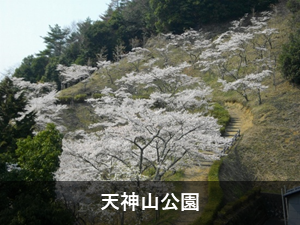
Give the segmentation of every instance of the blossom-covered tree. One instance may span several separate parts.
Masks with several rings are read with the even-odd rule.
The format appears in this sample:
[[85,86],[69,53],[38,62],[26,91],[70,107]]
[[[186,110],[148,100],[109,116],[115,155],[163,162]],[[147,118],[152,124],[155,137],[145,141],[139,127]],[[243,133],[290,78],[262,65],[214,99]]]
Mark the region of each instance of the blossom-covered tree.
[[100,70],[105,74],[103,75],[108,77],[110,82],[113,86],[114,83],[113,74],[111,71],[111,65],[112,65],[111,61],[98,61],[97,64],[97,66],[99,69]]
[[137,48],[133,48],[129,53],[122,56],[123,58],[126,57],[128,62],[129,63],[133,66],[136,72],[139,72],[141,64],[142,61],[147,59],[150,55],[151,53],[148,49],[139,47],[135,47]]
[[269,87],[262,84],[261,85],[261,81],[266,77],[272,74],[272,71],[268,70],[267,70],[262,71],[262,72],[254,74],[250,74],[244,77],[232,82],[226,82],[225,80],[219,79],[218,81],[224,85],[223,90],[226,92],[230,90],[234,90],[235,91],[244,97],[246,101],[249,101],[248,96],[248,92],[250,92],[257,91],[258,99],[258,103],[261,104],[262,102],[260,92],[268,88]]
[[29,113],[31,111],[36,112],[37,117],[36,118],[36,122],[39,131],[42,127],[43,129],[47,123],[55,123],[58,127],[56,128],[61,131],[65,129],[60,123],[61,118],[60,117],[60,116],[63,111],[63,110],[67,108],[67,105],[59,104],[57,102],[57,91],[53,90],[47,94],[40,96],[42,97],[31,98],[28,105],[26,109]]
[[38,97],[45,94],[50,92],[54,90],[56,90],[56,85],[53,83],[47,82],[41,83],[32,83],[28,81],[25,81],[24,78],[21,78],[13,77],[10,79],[14,82],[12,83],[17,86],[27,93],[26,94],[27,98]]
[[197,64],[197,63],[200,59],[200,57],[203,51],[208,49],[208,48],[212,47],[212,43],[210,39],[208,38],[208,34],[201,31],[200,31],[189,30],[184,33],[176,38],[174,39],[178,39],[179,43],[182,38],[183,42],[181,45],[184,51],[189,55],[191,64],[192,64],[195,69]]
[[[110,114],[109,116],[114,118],[111,123],[104,122],[101,124],[107,128],[95,134],[89,134],[83,133],[83,138],[80,140],[64,140],[64,151],[60,170],[57,175],[59,180],[70,179],[70,174],[73,174],[72,179],[88,179],[86,178],[98,180],[113,179],[119,180],[142,179],[161,180],[165,173],[191,160],[200,164],[200,159],[215,160],[220,158],[220,149],[226,143],[225,139],[220,137],[219,126],[215,118],[209,117],[204,117],[197,113],[193,114],[186,112],[170,112],[163,110],[152,110],[147,107],[147,102],[143,100],[124,99],[123,103],[114,110],[102,108],[103,114]],[[210,150],[211,154],[203,153]],[[154,171],[154,173],[149,175],[149,171]],[[80,175],[84,169],[84,176]],[[75,167],[70,166],[71,161]]]
[[66,85],[74,83],[78,83],[78,82],[87,78],[96,70],[96,68],[88,66],[83,66],[74,64],[68,67],[69,66],[66,66],[59,64],[56,70],[59,71],[60,75],[60,78],[62,82],[62,85]]
[[212,89],[203,85],[201,88],[199,87],[195,89],[187,89],[177,93],[173,95],[168,93],[154,92],[150,95],[150,98],[149,103],[151,107],[160,108],[164,108],[172,110],[181,110],[198,109],[202,109],[203,112],[207,112],[207,109],[209,109],[209,103],[210,99],[209,96],[211,93]]
[[153,88],[158,91],[162,93],[169,93],[173,95],[177,92],[180,88],[187,87],[198,82],[199,79],[188,76],[181,71],[190,65],[185,62],[175,67],[170,66],[163,68],[155,67],[149,72],[132,72],[126,75],[120,79],[115,82],[126,87],[133,86],[136,88],[142,84],[144,89]]
[[59,116],[62,112],[68,106],[57,103],[57,91],[52,83],[32,83],[25,81],[21,78],[12,78],[13,84],[20,88],[25,93],[28,98],[28,103],[25,108],[25,112],[21,114],[20,120],[25,117],[27,113],[35,113],[36,116],[35,121],[37,130],[41,130],[45,128],[47,123],[54,123],[58,126],[57,128],[62,131],[65,128],[59,124],[59,120],[60,120]]
[[[271,13],[264,12],[259,16],[250,18],[251,25],[244,26],[244,21],[247,19],[248,15],[237,21],[233,21],[229,31],[226,31],[213,41],[212,47],[202,52],[199,58],[199,64],[203,73],[208,71],[215,72],[220,76],[219,82],[224,86],[223,90],[226,91],[232,90],[236,91],[245,98],[247,102],[249,100],[248,96],[250,92],[256,92],[258,96],[258,103],[261,104],[262,102],[260,93],[268,87],[263,85],[260,82],[269,75],[273,75],[273,82],[275,86],[275,79],[276,57],[274,54],[273,35],[277,33],[276,29],[267,27],[267,22],[271,17]],[[252,56],[258,56],[254,60]]]

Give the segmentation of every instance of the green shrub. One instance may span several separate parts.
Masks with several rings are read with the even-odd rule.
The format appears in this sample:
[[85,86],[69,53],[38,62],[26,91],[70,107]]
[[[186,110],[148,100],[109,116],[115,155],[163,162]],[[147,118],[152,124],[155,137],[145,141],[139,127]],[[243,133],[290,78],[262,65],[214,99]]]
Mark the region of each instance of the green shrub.
[[60,96],[62,97],[58,97],[58,102],[61,104],[70,104],[73,99],[73,97],[71,96]]
[[87,98],[87,94],[79,94],[74,97],[74,102],[80,103],[85,102],[83,101]]
[[211,114],[214,118],[218,119],[218,124],[222,126],[220,129],[221,134],[223,135],[225,132],[226,126],[229,124],[230,120],[230,116],[228,111],[222,106],[218,103],[215,103],[214,106],[213,111],[212,109]]
[[216,218],[220,217],[224,218],[231,214],[235,212],[244,205],[256,198],[260,193],[260,188],[255,188],[249,191],[243,196],[236,201],[228,204],[224,206],[224,198],[223,191],[220,185],[219,178],[219,171],[222,164],[222,160],[218,161],[215,161],[211,167],[208,176],[208,201],[200,218],[191,225],[205,225],[220,224],[224,224],[222,220]]
[[94,93],[92,96],[93,98],[98,99],[102,98],[103,96],[103,94],[99,93]]
[[143,94],[139,95],[134,95],[133,94],[132,99],[136,100],[137,99],[149,99],[149,94]]

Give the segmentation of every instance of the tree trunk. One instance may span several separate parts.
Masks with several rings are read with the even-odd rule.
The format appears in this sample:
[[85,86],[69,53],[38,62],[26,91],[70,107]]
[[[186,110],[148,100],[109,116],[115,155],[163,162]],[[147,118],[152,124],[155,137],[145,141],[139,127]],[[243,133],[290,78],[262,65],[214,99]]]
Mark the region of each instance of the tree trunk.
[[262,104],[261,96],[260,91],[260,89],[258,89],[258,103],[259,105]]

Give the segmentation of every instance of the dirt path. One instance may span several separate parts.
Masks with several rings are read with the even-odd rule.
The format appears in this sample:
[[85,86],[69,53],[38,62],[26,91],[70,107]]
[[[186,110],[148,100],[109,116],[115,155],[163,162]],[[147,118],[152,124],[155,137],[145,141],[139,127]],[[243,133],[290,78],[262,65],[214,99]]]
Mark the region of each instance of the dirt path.
[[185,181],[184,184],[182,193],[199,193],[199,211],[185,211],[181,213],[178,219],[173,225],[186,225],[190,224],[200,217],[201,213],[202,213],[207,202],[208,190],[207,184],[207,180],[209,169],[208,165],[204,167],[194,166],[196,167],[189,168],[185,170],[184,175],[183,181]]
[[[240,104],[235,103],[225,103],[226,107],[231,117],[231,123],[227,126],[226,131],[224,136],[230,138],[234,136],[239,129],[241,134],[248,129],[253,126],[252,119],[253,121],[253,116],[249,110],[245,108]],[[179,218],[173,225],[186,225],[190,224],[200,217],[201,213],[202,213],[207,202],[208,191],[207,182],[185,182],[185,186],[183,188],[183,193],[199,193],[199,211],[190,211],[182,213]],[[207,181],[209,169],[210,169],[210,163],[204,163],[205,166],[199,167],[197,166],[185,169],[183,181]]]

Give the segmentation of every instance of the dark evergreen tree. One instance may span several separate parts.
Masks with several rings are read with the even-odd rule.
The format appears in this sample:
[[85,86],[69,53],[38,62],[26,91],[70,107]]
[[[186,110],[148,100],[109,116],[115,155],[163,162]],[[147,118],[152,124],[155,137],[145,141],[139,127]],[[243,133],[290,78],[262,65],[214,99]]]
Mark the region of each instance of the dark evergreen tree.
[[110,27],[108,23],[101,21],[96,21],[90,26],[85,35],[85,38],[88,44],[87,50],[83,56],[87,63],[88,60],[92,61],[93,65],[96,65],[96,60],[97,62],[96,55],[100,52],[103,47],[106,47],[108,55],[108,59],[111,60],[113,59],[113,50],[117,42],[116,37],[116,36],[113,31],[114,27],[114,25],[117,30],[118,26],[115,22],[111,22]]
[[25,95],[19,88],[15,87],[10,79],[7,76],[0,84],[0,199],[0,224],[16,225],[41,224],[51,224],[74,224],[74,218],[71,212],[65,209],[61,203],[56,200],[55,190],[54,173],[57,169],[59,165],[59,156],[62,151],[62,137],[53,124],[49,124],[45,130],[33,137],[33,133],[35,112],[26,113],[25,109],[27,102]]
[[51,57],[49,60],[49,62],[46,67],[45,70],[45,74],[43,78],[44,81],[52,81],[56,83],[58,91],[59,89],[60,91],[61,83],[59,76],[59,72],[57,71],[57,67],[59,63],[60,65],[60,61],[58,57]]
[[34,57],[33,55],[27,56],[29,57],[24,58],[20,67],[16,69],[13,75],[13,76],[21,78],[24,78],[24,80],[32,82],[37,82],[41,80],[45,73],[45,69],[48,63],[49,59],[48,57],[42,56]]
[[53,27],[49,26],[50,30],[48,33],[48,36],[42,37],[43,38],[45,43],[46,43],[46,51],[45,51],[41,53],[42,55],[57,56],[55,57],[62,55],[62,54],[65,49],[68,35],[69,35],[69,30],[67,29],[63,29],[57,24]]
[[293,14],[290,25],[291,31],[292,31],[290,35],[289,40],[287,43],[282,46],[282,50],[279,58],[282,74],[285,79],[294,84],[300,84],[300,37],[299,39],[300,31],[300,1],[298,0],[290,0],[286,3],[288,8]]
[[300,84],[300,39],[298,35],[291,35],[290,40],[289,42],[284,45],[283,44],[282,52],[280,56],[280,61],[282,74],[285,79],[292,83],[299,84]]
[[156,28],[159,32],[167,32],[182,33],[186,29],[192,28],[196,28],[200,26],[208,23],[217,22],[234,19],[252,11],[253,9],[256,11],[263,10],[267,9],[270,4],[278,1],[276,0],[234,0],[236,1],[228,0],[149,0],[153,11],[157,19],[155,24]]
[[28,135],[31,136],[34,128],[35,122],[35,112],[26,113],[26,109],[27,101],[24,93],[20,89],[13,85],[13,83],[7,76],[0,84],[0,150],[1,158],[6,161],[15,161],[15,151],[17,146],[16,143],[17,139],[22,138],[26,138]]

